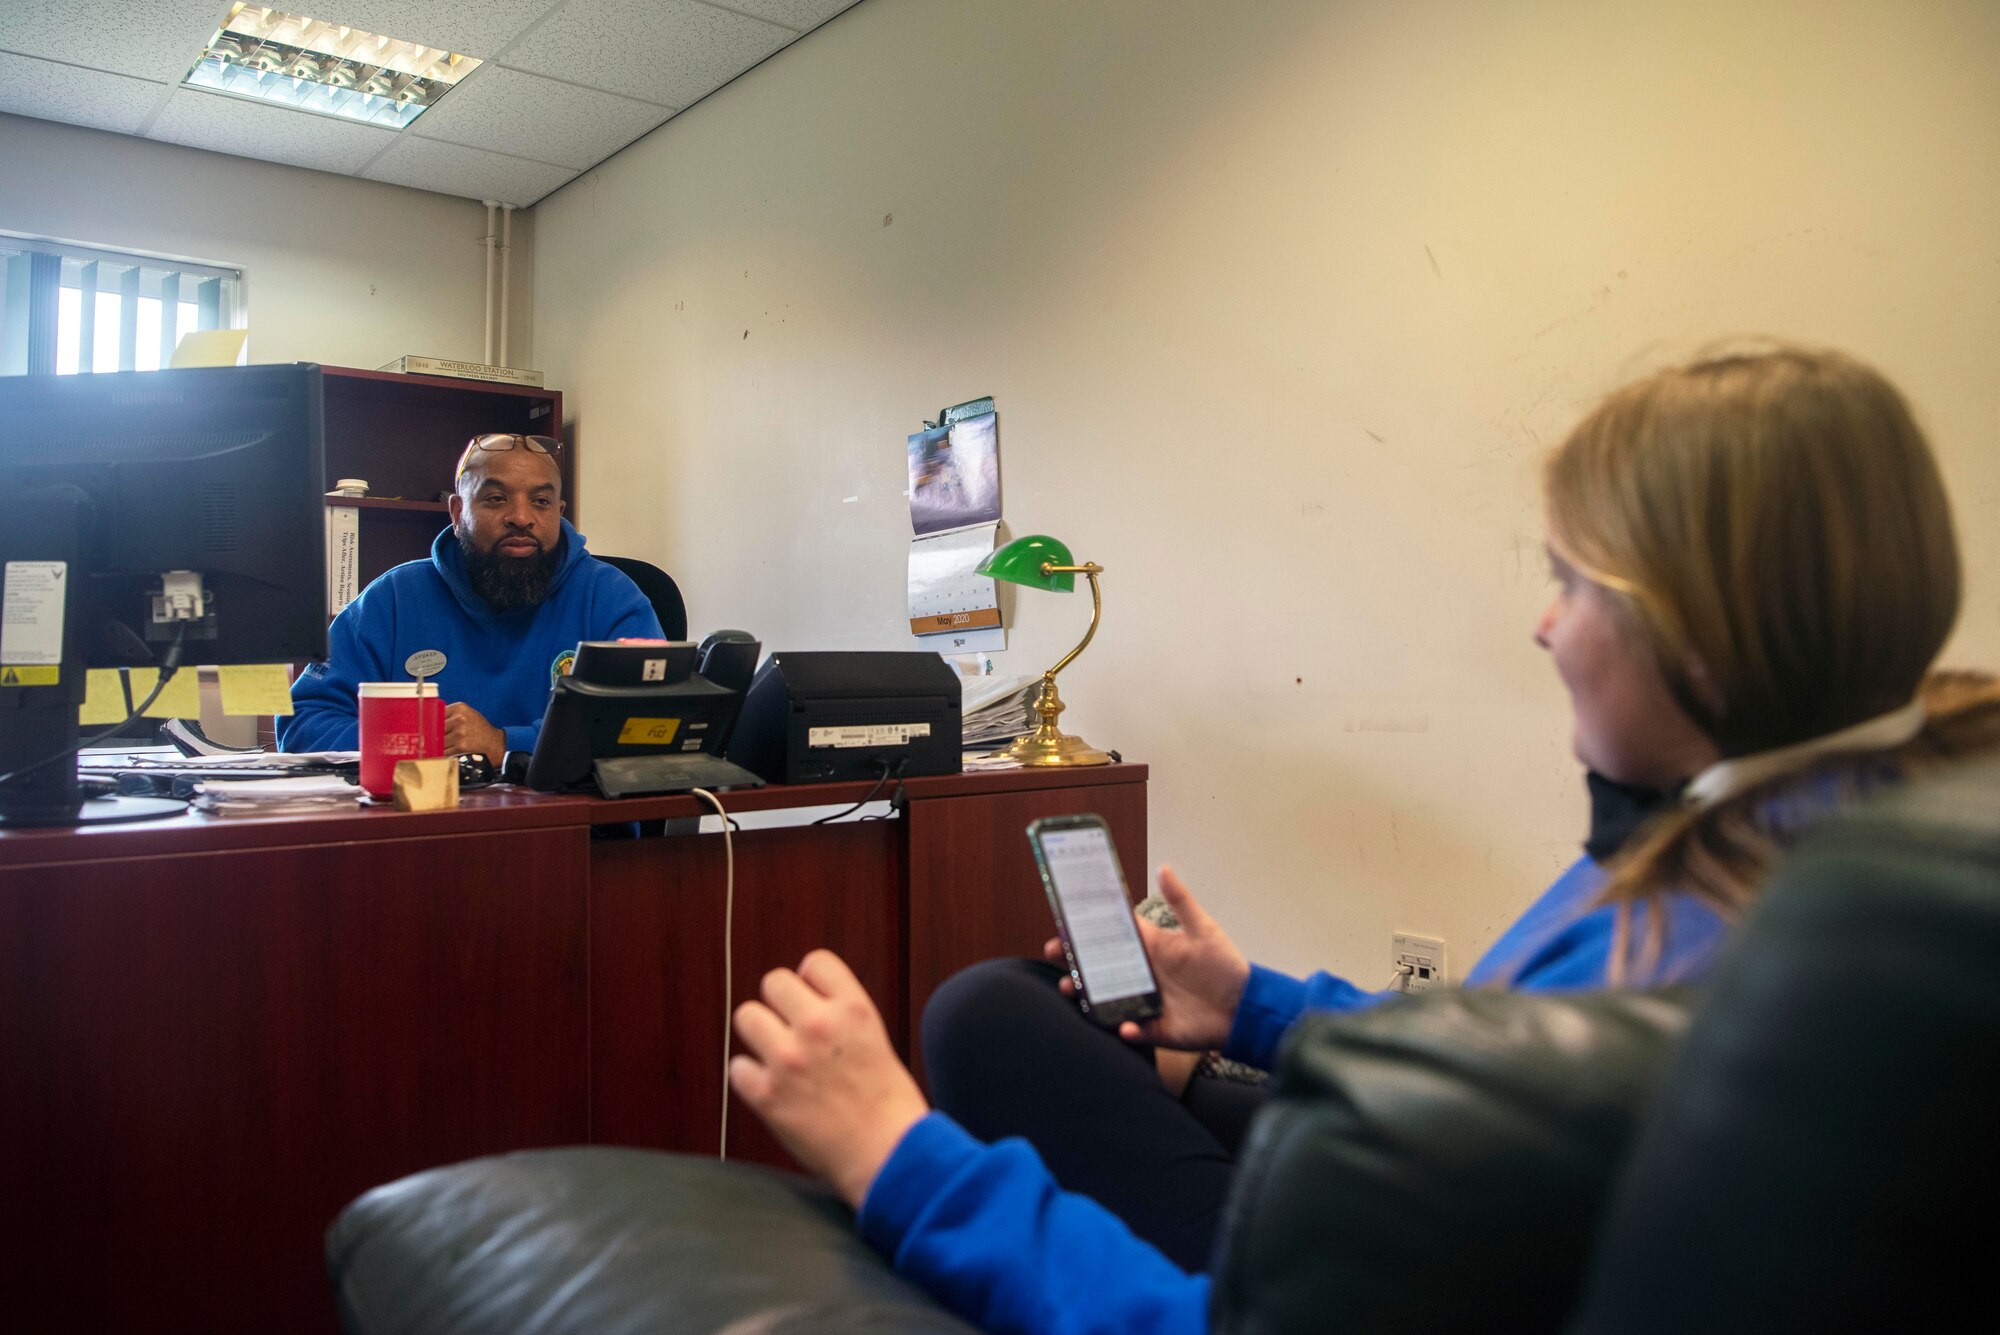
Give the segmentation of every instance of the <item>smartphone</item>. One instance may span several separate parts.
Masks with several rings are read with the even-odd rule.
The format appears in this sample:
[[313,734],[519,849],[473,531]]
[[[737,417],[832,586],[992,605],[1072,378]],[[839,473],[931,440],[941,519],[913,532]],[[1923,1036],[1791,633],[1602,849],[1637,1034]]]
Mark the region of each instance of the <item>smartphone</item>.
[[1026,830],[1054,914],[1067,965],[1085,1014],[1107,1027],[1160,1014],[1158,989],[1127,898],[1126,883],[1105,822],[1093,814],[1036,819]]

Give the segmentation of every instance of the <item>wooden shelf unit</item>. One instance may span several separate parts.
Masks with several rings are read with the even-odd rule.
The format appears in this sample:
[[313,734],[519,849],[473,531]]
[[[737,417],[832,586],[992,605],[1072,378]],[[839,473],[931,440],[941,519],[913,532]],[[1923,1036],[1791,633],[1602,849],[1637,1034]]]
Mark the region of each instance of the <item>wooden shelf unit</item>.
[[[366,498],[329,498],[329,504],[350,506],[360,511],[360,582],[362,587],[397,563],[427,558],[432,542],[447,522],[445,505],[458,455],[473,436],[490,431],[563,436],[561,391],[463,379],[324,366],[326,491],[342,478],[364,478],[370,489]],[[574,452],[566,447],[558,457],[569,519],[577,517]]]
[[391,498],[337,496],[329,495],[326,499],[328,506],[372,510],[415,511],[433,514],[448,514],[448,506],[445,501],[426,501]]

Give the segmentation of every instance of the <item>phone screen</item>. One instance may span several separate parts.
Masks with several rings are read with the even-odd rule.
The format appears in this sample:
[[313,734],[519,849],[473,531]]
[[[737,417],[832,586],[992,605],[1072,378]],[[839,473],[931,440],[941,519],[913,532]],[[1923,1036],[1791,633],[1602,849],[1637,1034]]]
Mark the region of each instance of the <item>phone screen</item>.
[[1049,879],[1060,905],[1067,935],[1087,998],[1094,1004],[1152,993],[1156,988],[1125,892],[1123,877],[1105,829],[1098,825],[1042,830],[1037,837]]

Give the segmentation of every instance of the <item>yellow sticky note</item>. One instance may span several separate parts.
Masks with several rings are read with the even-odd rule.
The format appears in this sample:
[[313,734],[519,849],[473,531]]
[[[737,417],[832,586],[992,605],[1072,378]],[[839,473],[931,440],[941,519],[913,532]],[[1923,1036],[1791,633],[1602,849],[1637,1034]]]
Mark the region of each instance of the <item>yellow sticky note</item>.
[[256,665],[223,665],[218,667],[221,705],[224,715],[239,716],[289,715],[293,712],[287,669],[282,663]]
[[83,726],[118,724],[127,717],[129,711],[118,669],[89,669],[86,680],[86,698],[79,710],[79,724]]
[[241,364],[248,331],[240,329],[193,330],[181,337],[170,357],[170,368],[232,366]]
[[[177,670],[157,699],[143,711],[144,717],[198,719],[200,715],[198,671],[191,665]],[[130,671],[134,702],[142,700],[152,691],[158,675],[157,669],[133,667]]]

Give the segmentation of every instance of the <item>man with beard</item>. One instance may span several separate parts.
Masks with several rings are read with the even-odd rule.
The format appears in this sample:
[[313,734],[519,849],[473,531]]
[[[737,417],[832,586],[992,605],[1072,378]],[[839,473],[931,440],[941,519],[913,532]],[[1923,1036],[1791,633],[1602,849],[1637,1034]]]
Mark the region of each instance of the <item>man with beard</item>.
[[310,665],[293,685],[294,715],[279,721],[278,744],[287,751],[357,750],[357,686],[363,682],[412,680],[406,665],[412,655],[427,650],[442,655],[444,665],[428,672],[446,703],[446,754],[478,754],[499,767],[507,751],[533,751],[551,684],[565,671],[580,639],[662,638],[663,632],[649,601],[625,574],[589,556],[582,536],[562,517],[561,478],[554,456],[561,444],[550,437],[498,434],[475,437],[461,457],[449,508],[452,524],[434,540],[430,560],[400,564],[374,581],[333,621],[328,662]]

